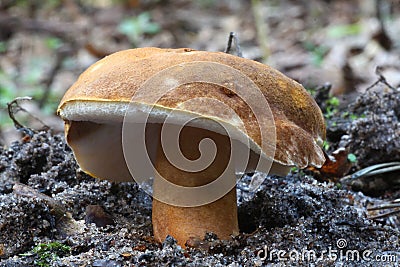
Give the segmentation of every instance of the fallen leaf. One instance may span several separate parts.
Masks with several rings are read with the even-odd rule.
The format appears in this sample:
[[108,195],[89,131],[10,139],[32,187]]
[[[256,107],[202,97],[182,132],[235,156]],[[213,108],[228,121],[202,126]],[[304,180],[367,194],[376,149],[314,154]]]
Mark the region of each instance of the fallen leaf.
[[331,156],[327,155],[325,151],[324,151],[326,159],[324,165],[320,168],[309,167],[308,170],[312,171],[315,175],[318,180],[325,181],[332,181],[336,182],[337,181],[344,176],[349,172],[352,166],[352,160],[351,162],[352,156],[349,160],[349,155],[348,151],[344,148],[340,148],[333,152]]

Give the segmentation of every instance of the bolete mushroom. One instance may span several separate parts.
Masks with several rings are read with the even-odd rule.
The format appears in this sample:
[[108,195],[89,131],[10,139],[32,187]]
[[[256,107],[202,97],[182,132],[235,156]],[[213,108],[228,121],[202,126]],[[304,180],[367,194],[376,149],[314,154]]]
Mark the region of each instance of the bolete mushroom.
[[[203,238],[206,232],[213,232],[224,240],[239,232],[237,215],[235,182],[236,160],[232,160],[233,156],[240,160],[242,155],[232,149],[234,144],[249,151],[247,159],[243,166],[243,173],[256,169],[285,176],[293,165],[302,168],[309,166],[321,167],[325,160],[321,146],[325,136],[325,127],[322,113],[313,99],[301,85],[270,67],[254,61],[220,52],[210,52],[182,49],[139,48],[117,52],[100,60],[86,70],[65,94],[58,108],[58,113],[65,122],[66,138],[82,170],[95,177],[115,181],[129,181],[141,179],[142,169],[142,158],[148,157],[154,166],[154,179],[152,221],[155,239],[161,242],[168,235],[174,236],[182,246],[191,237]],[[135,131],[135,120],[126,119],[131,114],[146,117],[144,140],[146,153],[130,144],[139,141],[124,135],[124,125],[134,125],[126,128]],[[222,194],[204,201],[199,192],[212,195],[215,187],[202,188],[217,181],[222,175],[225,181],[217,185],[223,187]],[[207,166],[192,170],[177,165],[203,164],[197,160],[210,152],[213,157]],[[264,107],[269,112],[257,117],[257,112]],[[183,196],[179,193],[182,188],[190,193]],[[165,130],[166,120],[173,122]],[[174,134],[163,135],[163,130]],[[263,139],[270,141],[263,145]],[[197,202],[193,206],[190,201]]]

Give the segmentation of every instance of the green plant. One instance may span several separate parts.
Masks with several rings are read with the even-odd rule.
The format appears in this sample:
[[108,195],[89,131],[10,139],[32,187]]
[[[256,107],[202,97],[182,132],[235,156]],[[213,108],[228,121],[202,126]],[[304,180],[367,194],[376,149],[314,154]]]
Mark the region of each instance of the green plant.
[[147,12],[143,12],[137,16],[125,19],[118,25],[118,31],[126,35],[133,45],[137,45],[141,37],[145,34],[154,34],[159,33],[160,29],[159,25],[151,21],[151,15]]
[[43,243],[39,244],[35,247],[29,252],[24,254],[21,254],[21,256],[35,256],[36,258],[34,262],[35,266],[45,267],[49,267],[51,263],[61,257],[65,256],[69,254],[72,248],[66,245],[65,245],[58,242],[50,242],[52,243],[43,244]]
[[310,95],[314,98],[315,98],[317,92],[316,88],[312,88],[306,87],[305,88]]
[[304,42],[303,45],[306,50],[311,53],[311,60],[313,65],[316,66],[321,66],[325,56],[329,49],[328,47],[320,45],[317,45],[311,42]]
[[348,161],[352,163],[358,162],[357,161],[357,157],[353,154],[351,153],[350,152],[347,156]]
[[322,146],[325,151],[327,151],[329,149],[330,145],[330,143],[326,140],[324,141]]
[[2,41],[0,41],[0,53],[3,53],[7,51],[7,46],[6,42]]
[[47,47],[51,49],[51,50],[55,50],[61,47],[63,43],[61,39],[56,37],[46,37],[44,41]]
[[357,35],[361,33],[362,29],[362,27],[360,23],[352,23],[354,24],[334,25],[329,27],[327,31],[327,35],[330,37],[335,38],[340,38],[348,36]]
[[332,118],[334,114],[338,111],[338,109],[340,102],[338,98],[334,96],[330,96],[326,102],[326,110],[324,114],[325,118]]
[[366,117],[365,114],[363,114],[359,115],[351,113],[347,111],[346,111],[342,113],[341,117],[344,118],[350,118],[351,121],[361,118],[365,118]]

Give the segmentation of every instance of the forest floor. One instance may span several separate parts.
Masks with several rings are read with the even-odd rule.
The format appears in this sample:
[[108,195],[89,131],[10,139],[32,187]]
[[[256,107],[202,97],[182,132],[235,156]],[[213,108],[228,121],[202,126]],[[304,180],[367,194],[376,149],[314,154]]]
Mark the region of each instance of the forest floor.
[[[268,33],[266,42],[258,32],[254,6],[244,1],[200,1],[196,4],[183,1],[161,3],[150,1],[139,4],[134,1],[105,8],[88,5],[83,8],[70,0],[66,6],[34,6],[32,13],[25,7],[1,7],[0,27],[15,27],[12,32],[0,31],[0,44],[7,44],[0,59],[0,126],[0,266],[259,266],[271,264],[278,266],[343,266],[398,266],[400,261],[400,213],[393,209],[370,209],[374,207],[397,206],[400,198],[400,173],[396,171],[369,176],[351,177],[355,172],[379,163],[400,162],[400,41],[394,38],[400,35],[400,17],[398,7],[381,0],[383,13],[378,16],[374,11],[374,1],[282,1],[278,4],[259,5]],[[246,175],[237,184],[240,233],[231,240],[221,240],[209,233],[203,241],[196,241],[191,248],[183,249],[170,237],[160,244],[152,239],[151,198],[134,183],[112,183],[91,178],[80,170],[62,134],[62,121],[53,114],[61,96],[83,70],[104,55],[134,46],[187,47],[211,51],[224,51],[229,31],[235,31],[239,36],[244,57],[267,63],[300,82],[312,92],[325,115],[327,127],[327,151],[331,156],[338,148],[344,148],[352,164],[345,173],[330,173],[331,169],[319,170],[294,170],[286,177],[267,177],[256,193],[248,189],[252,179],[264,178],[265,174]],[[29,117],[19,117],[27,127],[37,129],[27,134],[16,131],[6,112],[6,104],[14,97],[37,96],[35,101],[24,107],[41,119],[51,130],[38,130],[44,125]],[[278,258],[278,250],[284,252],[283,259]]]

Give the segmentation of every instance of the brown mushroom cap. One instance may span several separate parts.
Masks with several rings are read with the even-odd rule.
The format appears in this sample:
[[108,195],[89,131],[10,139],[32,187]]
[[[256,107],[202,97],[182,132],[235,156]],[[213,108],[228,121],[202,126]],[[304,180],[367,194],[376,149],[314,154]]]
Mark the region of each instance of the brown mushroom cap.
[[[296,166],[303,168],[310,166],[321,167],[325,160],[321,147],[322,142],[325,138],[325,126],[323,116],[318,106],[308,92],[298,83],[270,67],[254,61],[220,52],[212,52],[198,51],[186,48],[181,49],[139,48],[118,52],[104,58],[88,68],[65,94],[58,108],[58,113],[66,122],[66,132],[68,142],[73,137],[68,137],[72,122],[89,121],[98,123],[121,122],[132,97],[146,80],[162,70],[178,64],[197,61],[205,61],[214,62],[226,65],[238,70],[248,77],[258,86],[268,103],[273,114],[276,128],[276,149],[273,161],[283,166]],[[179,104],[191,98],[204,97],[220,100],[232,108],[242,120],[246,129],[247,137],[251,140],[253,152],[260,153],[261,149],[261,138],[256,118],[252,116],[250,108],[236,95],[222,86],[205,83],[198,82],[182,85],[162,97],[155,107],[161,111],[175,110]],[[207,113],[203,114],[205,118],[218,119],[235,127],[236,123],[223,116],[219,110],[212,112],[213,107],[206,107]],[[179,107],[184,114],[192,111]],[[83,168],[86,172],[93,173],[93,170]]]

